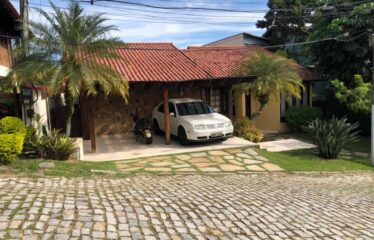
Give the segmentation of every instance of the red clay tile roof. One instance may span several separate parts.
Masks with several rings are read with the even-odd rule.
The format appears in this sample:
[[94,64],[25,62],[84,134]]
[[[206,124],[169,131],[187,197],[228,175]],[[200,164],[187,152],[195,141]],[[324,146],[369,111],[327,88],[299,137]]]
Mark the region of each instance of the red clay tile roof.
[[144,81],[163,82],[169,82],[205,79],[210,78],[209,74],[199,67],[179,50],[171,43],[128,43],[123,47],[121,47],[117,50],[122,59],[103,59],[102,62],[114,67],[119,72],[130,82],[140,82]]
[[0,29],[1,34],[6,35],[13,36],[13,37],[17,36],[17,37],[21,35],[21,30],[19,29],[19,25],[20,15],[9,0],[0,0],[0,19],[1,31]]
[[[257,51],[261,51],[268,55],[272,54],[271,52],[259,46],[252,45],[250,46],[226,46],[222,47],[212,46],[192,47],[188,47],[186,50],[182,50],[187,56],[195,62],[201,67],[209,73],[212,77],[217,78],[223,78],[233,76],[239,69],[241,60],[251,54],[255,54]],[[295,64],[295,67],[299,69],[299,74],[303,80],[315,80],[316,78],[315,74],[299,64]]]
[[9,0],[1,0],[0,5],[5,8],[6,11],[7,9],[7,13],[11,15],[15,20],[19,20],[20,19],[20,15],[19,14],[15,8]]
[[256,46],[248,46],[226,47],[216,47],[204,46],[202,47],[189,47],[183,51],[189,58],[195,62],[201,67],[207,71],[212,77],[217,78],[221,78],[230,77],[234,76],[239,69],[241,60],[245,57],[252,53],[254,54],[257,51],[263,51],[269,54],[271,54],[270,52],[260,47]]
[[[113,67],[120,73],[130,82],[177,82],[182,81],[227,78],[233,77],[240,65],[240,61],[249,54],[259,51],[264,51],[267,55],[272,53],[258,46],[226,47],[190,47],[184,50],[179,50],[171,43],[129,43],[117,49],[118,53],[122,59],[105,58],[98,61]],[[314,75],[309,71],[301,68],[300,73],[304,79],[308,80],[313,78]]]

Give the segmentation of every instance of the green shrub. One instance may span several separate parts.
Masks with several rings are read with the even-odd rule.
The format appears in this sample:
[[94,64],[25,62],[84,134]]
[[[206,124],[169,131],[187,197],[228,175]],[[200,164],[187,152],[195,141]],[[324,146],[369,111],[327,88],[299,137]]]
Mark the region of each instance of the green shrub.
[[5,162],[16,160],[18,156],[22,151],[25,137],[26,133],[26,127],[22,120],[18,118],[14,117],[5,117],[0,120],[0,161]]
[[297,131],[303,130],[303,127],[306,127],[312,120],[319,119],[322,117],[322,113],[320,109],[316,107],[313,107],[301,105],[300,106],[296,106],[292,107],[287,110],[285,118],[286,118],[286,121],[292,129],[292,130]]
[[305,128],[307,132],[312,136],[313,142],[317,145],[319,149],[319,153],[321,157],[329,159],[334,159],[338,158],[340,153],[345,146],[351,143],[358,141],[358,127],[359,127],[357,123],[352,124],[348,123],[346,118],[339,119],[335,117],[329,120],[322,120],[318,119],[314,120]]
[[24,136],[26,135],[26,127],[22,120],[18,118],[14,117],[5,117],[0,120],[0,134],[20,134]]
[[75,145],[75,139],[70,138],[61,133],[57,130],[52,130],[51,135],[46,135],[36,139],[36,141],[34,144],[34,149],[38,152],[39,156],[45,159],[66,160],[75,152],[77,148]]
[[27,127],[26,134],[23,147],[23,153],[24,157],[29,157],[31,158],[38,157],[36,152],[35,145],[35,144],[37,141],[36,129],[32,127],[28,126],[30,127]]
[[12,161],[17,159],[19,154],[23,151],[22,150],[24,139],[24,135],[22,134],[0,134],[0,162],[7,162]]
[[256,143],[261,141],[263,137],[263,136],[262,132],[257,129],[252,125],[250,120],[247,118],[242,118],[235,121],[234,122],[234,135],[245,139],[249,141],[256,142]]

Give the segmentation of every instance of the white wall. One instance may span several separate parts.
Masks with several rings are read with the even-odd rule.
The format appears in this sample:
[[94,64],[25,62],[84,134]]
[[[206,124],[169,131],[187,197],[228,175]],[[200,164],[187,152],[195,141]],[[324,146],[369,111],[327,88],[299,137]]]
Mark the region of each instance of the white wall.
[[39,114],[41,117],[41,121],[42,125],[47,129],[48,132],[49,127],[48,118],[49,114],[48,103],[48,98],[46,97],[45,90],[36,90],[38,91],[33,90],[33,104],[23,103],[22,104],[22,113],[23,119],[26,124],[26,125],[30,126],[30,124],[35,127],[37,127],[37,125],[34,119],[28,117],[27,114],[28,109],[32,109],[34,110],[34,114]]

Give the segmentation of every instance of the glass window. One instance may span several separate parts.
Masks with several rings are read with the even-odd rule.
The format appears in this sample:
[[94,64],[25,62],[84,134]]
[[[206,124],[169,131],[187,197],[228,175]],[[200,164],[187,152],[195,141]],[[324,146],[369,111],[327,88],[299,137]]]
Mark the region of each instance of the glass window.
[[221,105],[222,101],[221,103],[221,89],[213,89],[211,93],[211,98],[210,103],[213,108],[216,112],[222,112]]
[[186,103],[180,103],[176,105],[177,107],[178,112],[180,116],[192,115],[205,114],[213,113],[214,112],[213,110],[207,103],[203,102],[188,102]]
[[169,102],[169,113],[174,113],[176,117],[176,113],[175,109],[174,104],[173,104]]
[[158,108],[158,112],[163,113],[164,113],[164,107],[162,102]]

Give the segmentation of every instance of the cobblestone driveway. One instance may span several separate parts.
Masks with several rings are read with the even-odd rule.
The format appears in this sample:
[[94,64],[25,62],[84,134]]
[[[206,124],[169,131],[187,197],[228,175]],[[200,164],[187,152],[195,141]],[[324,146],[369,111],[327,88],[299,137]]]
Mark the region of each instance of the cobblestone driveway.
[[304,239],[310,237],[316,239],[374,239],[374,178],[373,174],[320,176],[319,177],[278,174],[202,176],[147,176],[143,175],[121,179],[78,179],[48,178],[34,179],[14,177],[0,177],[0,238],[53,239],[96,239],[100,238],[115,239],[247,239]]

